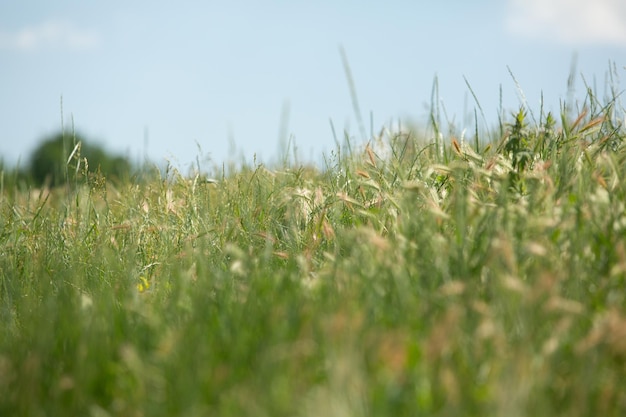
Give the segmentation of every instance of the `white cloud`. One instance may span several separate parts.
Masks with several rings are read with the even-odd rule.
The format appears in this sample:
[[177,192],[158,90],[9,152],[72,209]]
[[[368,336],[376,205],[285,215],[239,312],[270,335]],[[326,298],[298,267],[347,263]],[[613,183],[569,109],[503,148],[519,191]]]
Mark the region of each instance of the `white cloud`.
[[4,32],[0,31],[0,49],[9,49],[27,51],[52,48],[58,48],[74,50],[85,50],[94,48],[99,44],[100,38],[97,32],[79,29],[67,21],[59,20],[50,20],[36,26],[27,26],[15,32]]
[[608,44],[626,46],[626,1],[622,0],[509,0],[507,23],[508,29],[514,34],[523,36],[549,40],[570,45]]

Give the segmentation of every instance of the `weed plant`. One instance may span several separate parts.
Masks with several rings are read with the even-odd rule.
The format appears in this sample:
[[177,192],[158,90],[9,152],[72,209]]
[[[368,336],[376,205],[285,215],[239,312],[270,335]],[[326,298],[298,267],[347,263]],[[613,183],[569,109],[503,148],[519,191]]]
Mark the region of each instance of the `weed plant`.
[[362,148],[330,153],[322,169],[286,165],[272,169],[256,163],[208,182],[198,176],[186,177],[174,169],[148,174],[140,181],[110,183],[97,174],[84,174],[84,181],[54,189],[29,190],[3,186],[0,209],[0,415],[39,416],[366,416],[438,415],[443,416],[623,416],[626,412],[626,151],[623,112],[614,97],[602,105],[591,92],[578,114],[563,111],[559,121],[549,113],[530,125],[524,107],[510,117],[497,140],[444,138],[385,132]]

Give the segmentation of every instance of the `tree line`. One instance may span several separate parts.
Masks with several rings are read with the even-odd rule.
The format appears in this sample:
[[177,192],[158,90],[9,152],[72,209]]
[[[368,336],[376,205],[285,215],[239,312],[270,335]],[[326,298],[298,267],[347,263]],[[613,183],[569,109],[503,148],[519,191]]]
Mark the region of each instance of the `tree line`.
[[55,187],[69,182],[74,183],[82,181],[91,174],[97,173],[108,179],[115,180],[127,179],[131,174],[133,167],[128,158],[107,152],[103,147],[89,141],[82,134],[64,134],[59,132],[44,139],[28,158],[24,166],[8,169],[0,161],[0,171],[4,172],[4,177],[11,176],[19,183],[38,187],[45,186]]

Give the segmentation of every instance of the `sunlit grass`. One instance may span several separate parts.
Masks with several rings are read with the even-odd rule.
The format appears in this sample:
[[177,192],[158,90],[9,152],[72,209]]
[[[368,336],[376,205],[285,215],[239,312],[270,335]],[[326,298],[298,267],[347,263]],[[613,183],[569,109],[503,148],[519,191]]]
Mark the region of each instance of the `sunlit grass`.
[[498,141],[444,137],[435,125],[436,138],[384,131],[367,145],[331,152],[322,168],[250,165],[228,174],[214,172],[215,181],[185,176],[173,169],[148,173],[135,182],[110,183],[94,174],[74,186],[39,190],[3,186],[0,212],[0,415],[126,415],[315,416],[370,415],[617,416],[626,413],[626,244],[624,113],[615,99],[601,105],[592,94],[577,114],[540,115],[537,126],[528,120],[525,108],[513,114]]

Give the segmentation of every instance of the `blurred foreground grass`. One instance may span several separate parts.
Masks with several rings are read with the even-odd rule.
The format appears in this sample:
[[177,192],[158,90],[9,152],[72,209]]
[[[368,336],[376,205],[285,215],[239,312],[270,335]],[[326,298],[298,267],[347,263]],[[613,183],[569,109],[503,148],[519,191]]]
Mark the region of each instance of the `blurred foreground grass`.
[[326,168],[246,166],[212,184],[171,171],[134,183],[111,184],[96,175],[73,187],[48,190],[21,190],[4,185],[0,205],[0,415],[185,416],[398,416],[402,415],[549,416],[617,416],[626,414],[626,215],[625,211],[626,133],[611,107],[591,105],[589,110],[559,123],[543,114],[537,125],[529,125],[522,110],[512,118],[499,142],[471,145],[455,137],[431,143],[403,133],[382,135],[363,149],[344,155],[338,150],[328,157]]

